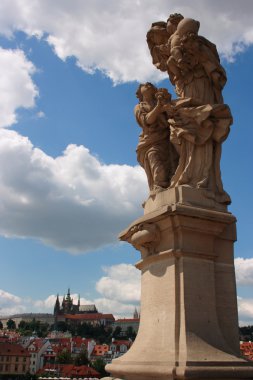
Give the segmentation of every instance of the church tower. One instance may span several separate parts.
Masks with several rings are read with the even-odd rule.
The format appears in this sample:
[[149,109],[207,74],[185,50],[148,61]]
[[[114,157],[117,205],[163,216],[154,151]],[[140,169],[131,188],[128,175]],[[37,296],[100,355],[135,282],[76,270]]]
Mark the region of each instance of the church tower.
[[139,313],[138,312],[136,306],[134,311],[133,318],[135,319],[139,319],[140,317]]
[[54,315],[59,314],[60,310],[60,307],[59,296],[57,293],[57,296],[54,308]]

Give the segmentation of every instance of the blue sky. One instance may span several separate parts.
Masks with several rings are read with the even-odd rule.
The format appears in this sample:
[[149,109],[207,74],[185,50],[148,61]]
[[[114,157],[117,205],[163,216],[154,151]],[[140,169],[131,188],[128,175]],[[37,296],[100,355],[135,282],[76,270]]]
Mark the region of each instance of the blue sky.
[[189,17],[194,17],[201,22],[200,32],[217,45],[229,79],[223,94],[232,111],[234,122],[229,137],[223,145],[222,176],[225,189],[232,196],[232,204],[229,209],[237,218],[238,241],[235,246],[240,318],[242,323],[253,323],[253,259],[251,239],[253,228],[251,212],[253,118],[251,101],[253,52],[252,2],[246,0],[239,6],[237,1],[191,1],[191,8],[188,1],[107,1],[70,1],[60,1],[36,0],[30,5],[29,1],[3,0],[0,5],[0,166],[0,208],[2,216],[0,223],[1,279],[0,286],[0,315],[29,311],[52,312],[56,293],[63,295],[70,286],[74,299],[79,292],[83,302],[95,302],[99,310],[121,316],[131,315],[139,301],[139,273],[133,266],[140,254],[129,245],[117,242],[117,234],[138,216],[142,214],[141,204],[147,195],[147,186],[144,172],[138,167],[135,153],[139,132],[133,113],[136,102],[135,92],[139,82],[152,81],[173,91],[167,78],[163,79],[160,73],[152,66],[145,39],[146,32],[152,21],[166,20],[170,13],[179,12]]

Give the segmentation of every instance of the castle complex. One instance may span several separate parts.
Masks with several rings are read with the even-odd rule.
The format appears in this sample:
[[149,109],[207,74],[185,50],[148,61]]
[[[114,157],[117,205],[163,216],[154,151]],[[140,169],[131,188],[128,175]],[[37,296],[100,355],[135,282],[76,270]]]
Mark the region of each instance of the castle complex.
[[98,312],[98,311],[95,305],[80,305],[80,295],[77,304],[73,304],[73,299],[70,295],[70,289],[68,289],[67,295],[63,297],[62,303],[60,304],[59,296],[57,296],[54,308],[54,319],[56,328],[58,322],[65,322],[73,324],[79,324],[88,323],[94,325],[111,325],[115,320],[112,314],[105,314]]

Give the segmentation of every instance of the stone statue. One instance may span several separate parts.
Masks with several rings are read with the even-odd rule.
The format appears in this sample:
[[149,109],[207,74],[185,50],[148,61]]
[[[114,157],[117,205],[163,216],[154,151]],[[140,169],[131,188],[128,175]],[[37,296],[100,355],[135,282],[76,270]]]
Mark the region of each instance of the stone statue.
[[[222,90],[226,82],[226,73],[221,65],[215,45],[203,37],[198,35],[200,24],[197,20],[186,18],[179,14],[170,15],[167,22],[154,22],[147,34],[147,41],[153,60],[154,65],[160,70],[168,72],[171,83],[175,86],[175,91],[179,98],[174,100],[165,96],[165,88],[159,95],[159,91],[151,84],[140,85],[137,94],[140,102],[135,109],[136,118],[143,131],[141,135],[137,149],[137,159],[146,172],[151,193],[180,186],[203,189],[206,197],[214,199],[217,203],[230,204],[230,197],[223,189],[220,171],[221,143],[227,138],[232,122],[232,118],[229,107],[223,104]],[[179,156],[179,163],[175,151]],[[175,150],[171,149],[173,144]]]
[[[162,21],[153,23],[151,28],[147,34],[147,41],[153,61],[153,63],[156,67],[162,71],[168,71],[167,62],[169,54],[168,51],[168,44],[170,36],[176,31],[178,23],[184,18],[181,14],[172,14],[167,21],[167,23]],[[170,79],[173,80],[173,78]]]
[[198,35],[200,23],[198,21],[188,18],[183,18],[183,15],[176,14],[170,16],[166,24],[161,22],[154,23],[147,35],[147,40],[150,51],[153,58],[153,62],[158,69],[168,72],[171,82],[175,87],[176,92],[179,97],[187,97],[196,98],[205,104],[224,103],[221,92],[226,82],[226,75],[225,71],[221,65],[217,51],[216,46],[205,38]]
[[230,204],[231,202],[229,195],[224,191],[222,183],[220,170],[221,144],[226,138],[229,133],[232,121],[232,117],[228,106],[223,104],[210,104],[202,105],[190,98],[182,98],[184,99],[174,101],[172,106],[169,110],[171,116],[168,121],[170,125],[170,139],[176,148],[180,156],[178,166],[173,177],[172,176],[170,187],[174,187],[182,185],[205,190],[205,196],[214,199],[219,203]]
[[168,118],[167,114],[163,109],[164,105],[169,103],[171,99],[171,95],[164,89],[158,90],[155,86],[150,83],[140,84],[136,94],[139,101],[135,108],[135,113],[136,119],[142,130],[139,139],[139,143],[137,149],[137,160],[144,169],[146,173],[151,194],[153,194],[169,187],[172,175],[174,174],[178,161],[178,155],[170,140],[170,131],[168,127]]

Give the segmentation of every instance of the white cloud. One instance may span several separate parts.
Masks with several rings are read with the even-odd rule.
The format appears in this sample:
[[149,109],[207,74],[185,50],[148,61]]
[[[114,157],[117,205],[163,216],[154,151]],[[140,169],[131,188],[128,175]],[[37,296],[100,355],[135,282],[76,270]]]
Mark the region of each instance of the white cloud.
[[248,259],[242,258],[236,258],[235,261],[235,267],[236,275],[237,285],[253,285],[253,258]]
[[46,115],[45,114],[43,111],[38,111],[40,112],[37,112],[36,116],[39,118],[45,118]]
[[126,317],[127,318],[132,318],[136,305],[137,304],[119,302],[119,301],[107,298],[99,298],[94,300],[95,303],[99,311],[103,312],[104,313],[111,313],[114,315],[115,319],[120,318]]
[[0,290],[0,315],[6,315],[23,312],[25,310],[25,306],[24,306],[21,298],[12,294],[1,289]]
[[253,1],[245,0],[241,3],[236,0],[211,1],[207,0],[194,0],[190,2],[186,0],[155,0],[126,0],[90,1],[74,0],[70,1],[54,0],[2,0],[0,4],[0,33],[10,37],[15,30],[21,30],[31,35],[46,39],[60,58],[64,60],[68,57],[74,56],[77,60],[77,64],[84,70],[91,73],[98,69],[104,73],[115,82],[158,80],[162,76],[152,65],[146,42],[146,33],[153,21],[166,20],[170,13],[180,12],[187,17],[193,17],[201,21],[201,33],[217,45],[221,53],[229,59],[249,45],[253,43],[253,29],[251,17],[253,10]]
[[21,107],[29,108],[34,106],[36,96],[38,95],[38,91],[30,76],[35,72],[35,67],[25,56],[22,50],[14,50],[4,49],[0,47],[0,73],[1,71],[0,80],[0,127],[4,127],[9,126],[17,122],[16,108],[17,109]]
[[238,297],[238,303],[239,321],[239,325],[241,326],[248,325],[252,325],[253,323],[253,299]]
[[25,237],[38,239],[47,244],[66,251],[76,253],[94,250],[106,244],[117,243],[117,234],[142,212],[140,206],[146,196],[147,185],[144,171],[139,167],[133,167],[125,165],[104,165],[83,146],[69,145],[62,155],[54,159],[32,145],[28,138],[21,136],[13,130],[0,129],[0,235],[7,237]]
[[[34,301],[30,300],[31,304],[33,304],[37,310],[43,312],[47,312],[45,311],[52,313],[53,311],[56,299],[56,296],[54,295],[50,295],[44,300],[38,300]],[[62,297],[61,296],[60,301],[62,301]]]
[[7,302],[12,302],[16,304],[20,303],[21,302],[21,298],[16,296],[1,289],[0,290],[0,299],[1,305],[4,305],[6,301]]
[[140,302],[140,271],[136,269],[133,265],[127,264],[120,264],[109,267],[104,268],[105,273],[106,271],[107,276],[103,277],[97,282],[96,286],[96,290],[105,297],[109,299],[124,302]]

